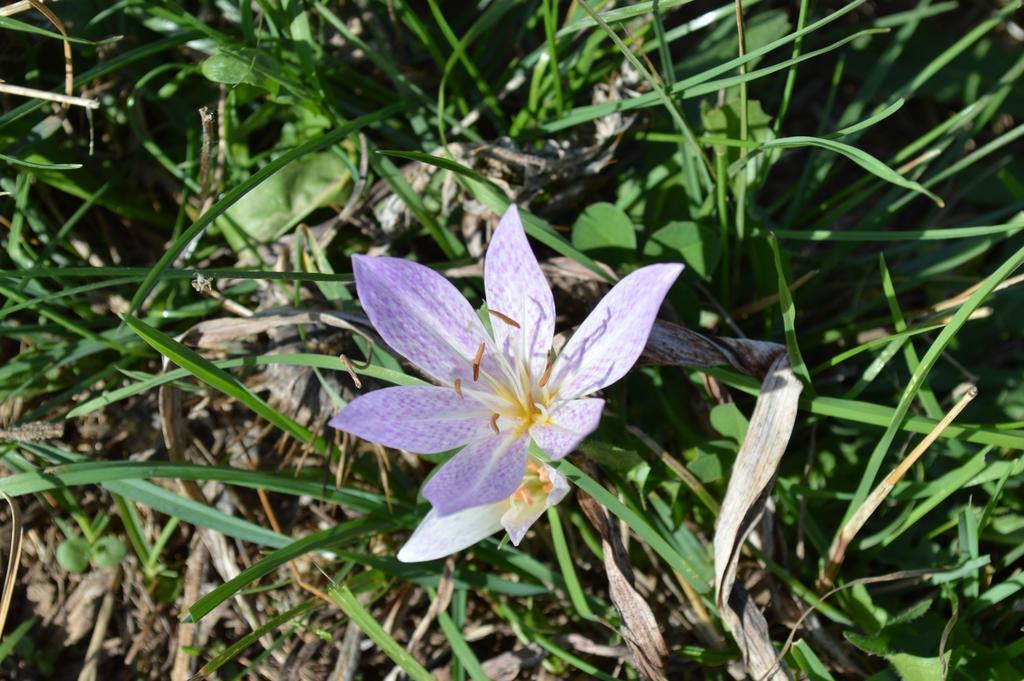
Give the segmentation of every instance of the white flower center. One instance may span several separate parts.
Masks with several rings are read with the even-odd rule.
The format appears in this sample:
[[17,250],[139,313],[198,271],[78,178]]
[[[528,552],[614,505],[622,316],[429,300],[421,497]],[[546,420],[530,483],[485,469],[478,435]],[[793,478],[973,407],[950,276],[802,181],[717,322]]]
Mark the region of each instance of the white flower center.
[[[491,353],[500,371],[499,375],[493,376],[482,367],[487,346],[482,341],[471,363],[473,385],[468,385],[459,379],[454,380],[453,388],[460,397],[469,396],[491,411],[490,425],[497,434],[508,430],[510,421],[515,438],[528,432],[533,425],[551,423],[550,411],[557,395],[547,385],[552,369],[550,358],[540,377],[535,380],[531,374],[528,355],[524,352],[513,352],[510,358],[500,351]],[[522,334],[521,326],[517,321],[498,311],[487,309],[493,318],[508,325]]]

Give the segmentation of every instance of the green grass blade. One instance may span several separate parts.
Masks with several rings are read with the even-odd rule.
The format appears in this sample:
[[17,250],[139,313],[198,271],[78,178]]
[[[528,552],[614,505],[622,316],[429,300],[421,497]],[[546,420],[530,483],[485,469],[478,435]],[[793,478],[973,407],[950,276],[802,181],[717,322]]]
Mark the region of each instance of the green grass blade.
[[[758,150],[751,154],[752,157],[764,150],[776,148],[788,149],[810,146],[822,148],[844,156],[880,179],[892,184],[927,196],[941,208],[944,204],[942,199],[917,182],[906,178],[886,165],[881,161],[870,154],[858,148],[830,139],[807,136],[794,136],[768,141],[761,145]],[[741,172],[742,168],[731,168],[731,172]]]
[[433,681],[433,676],[425,669],[396,641],[383,628],[369,611],[360,603],[352,592],[344,585],[330,587],[328,594],[359,628],[393,661],[414,681]]
[[667,541],[641,516],[629,508],[600,484],[591,478],[565,459],[554,461],[549,460],[541,451],[531,444],[531,453],[551,465],[575,485],[593,497],[614,515],[622,520],[699,593],[707,593],[710,589],[710,584],[699,577],[706,571],[696,566],[706,561],[703,557],[694,555],[684,557]]
[[438,622],[453,651],[465,670],[474,681],[490,681],[479,660],[468,644],[459,628],[455,624],[446,611],[439,611],[438,616]]
[[594,621],[598,619],[591,610],[579,580],[570,551],[557,507],[553,506],[548,508],[547,513],[551,535],[556,557],[569,595],[577,614],[584,619]]
[[928,374],[948,345],[974,312],[994,290],[1024,262],[1024,248],[1021,248],[1002,264],[995,272],[985,279],[979,287],[957,311],[953,317],[929,348],[904,390],[900,400],[884,433],[869,458],[840,527],[859,507],[869,492],[886,455],[911,405]]
[[263,636],[303,616],[323,604],[320,600],[310,599],[290,609],[271,618],[249,633],[237,640],[215,656],[201,668],[202,674],[210,674],[226,664],[244,650],[255,643]]
[[775,235],[769,235],[768,239],[773,255],[778,284],[778,292],[785,333],[786,345],[791,368],[796,375],[800,378],[808,389],[812,386],[809,372],[800,352],[795,325],[796,311],[783,266],[780,250]]
[[[312,438],[310,431],[278,411],[254,394],[233,376],[210,362],[195,352],[149,325],[129,315],[123,315],[124,322],[152,347],[169,360],[187,371],[206,384],[244,404],[265,419],[301,442],[309,442]],[[318,448],[323,449],[324,445],[321,441]]]
[[[817,395],[813,396],[801,396],[800,408],[815,415],[831,417],[851,422],[879,426],[887,426],[894,421],[897,412],[894,408],[863,401]],[[991,426],[967,424],[958,421],[939,434],[941,439],[959,439],[965,442],[1024,450],[1024,431],[995,428]],[[732,387],[752,395],[758,395],[759,383],[750,377],[724,368],[708,368],[703,370]],[[926,434],[935,428],[937,421],[923,416],[910,416],[899,421],[901,430],[913,433]]]
[[334,527],[319,531],[298,540],[290,542],[268,554],[227,582],[216,587],[189,607],[182,620],[186,622],[198,622],[223,602],[262,577],[293,560],[314,551],[320,551],[342,546],[382,531],[392,526],[393,520],[373,520],[362,518],[342,523]]

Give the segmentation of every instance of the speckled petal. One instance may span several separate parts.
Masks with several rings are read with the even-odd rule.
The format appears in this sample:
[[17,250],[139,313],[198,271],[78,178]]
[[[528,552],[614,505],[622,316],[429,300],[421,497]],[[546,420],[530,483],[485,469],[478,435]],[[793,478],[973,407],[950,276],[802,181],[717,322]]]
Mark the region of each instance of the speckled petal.
[[565,496],[569,488],[567,480],[551,467],[544,465],[553,487],[545,499],[536,501],[531,504],[509,505],[507,510],[501,517],[501,524],[508,533],[510,541],[517,547],[530,527],[548,508],[557,504]]
[[498,502],[511,496],[523,479],[529,441],[528,437],[518,436],[512,431],[492,435],[468,445],[442,466],[423,488],[423,494],[441,515],[448,515],[470,507]]
[[423,454],[447,451],[490,434],[489,411],[468,398],[462,399],[452,389],[433,386],[399,386],[381,389],[361,396],[349,403],[329,424],[333,427],[378,444]]
[[527,361],[533,376],[538,377],[544,371],[554,332],[555,310],[551,289],[527,240],[517,208],[511,204],[501,219],[488,246],[484,267],[484,279],[487,307],[498,312],[519,324],[518,329],[494,314],[491,318],[493,334],[497,346],[512,360],[519,359]]
[[658,264],[642,268],[625,277],[613,287],[576,331],[556,360],[549,383],[560,399],[572,399],[590,394],[620,379],[634,364],[643,350],[663,299],[684,267],[679,264]]
[[374,327],[389,346],[439,383],[452,385],[456,377],[465,382],[472,380],[472,363],[481,342],[490,345],[489,337],[471,305],[447,279],[423,265],[399,258],[355,255],[352,259],[358,297]]
[[489,536],[502,528],[501,518],[508,507],[508,502],[499,502],[494,504],[470,508],[450,515],[442,516],[435,510],[431,510],[416,529],[410,538],[398,553],[398,559],[403,562],[422,562],[444,557],[468,547]]
[[562,404],[552,412],[550,425],[536,425],[531,428],[530,434],[535,443],[552,459],[561,459],[573,451],[585,437],[594,431],[599,424],[605,400],[594,398],[572,400]]

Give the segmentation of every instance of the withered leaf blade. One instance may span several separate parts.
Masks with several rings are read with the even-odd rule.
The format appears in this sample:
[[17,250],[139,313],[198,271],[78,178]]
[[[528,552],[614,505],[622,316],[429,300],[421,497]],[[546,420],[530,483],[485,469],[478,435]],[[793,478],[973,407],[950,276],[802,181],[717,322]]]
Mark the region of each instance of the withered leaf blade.
[[577,499],[585,515],[601,536],[605,570],[609,581],[610,598],[622,617],[621,633],[631,653],[635,667],[642,678],[657,681],[665,680],[665,659],[668,654],[668,649],[660,630],[655,616],[648,603],[633,586],[633,572],[617,529],[607,509],[581,490]]
[[178,338],[181,342],[194,347],[205,348],[221,344],[234,339],[251,336],[285,326],[291,326],[307,324],[321,324],[342,329],[375,336],[364,315],[341,312],[342,311],[308,310],[289,308],[280,308],[261,311],[252,316],[243,318],[231,317],[211,319],[196,324]]
[[788,679],[786,672],[775,664],[776,653],[771,643],[766,620],[742,585],[735,582],[741,546],[759,520],[771,491],[781,458],[789,441],[796,419],[798,399],[803,386],[790,368],[788,357],[782,351],[765,378],[744,440],[737,457],[717,522],[714,543],[717,603],[722,615],[740,646],[745,661],[753,676],[760,679]]
[[741,547],[761,518],[770,495],[780,461],[793,431],[802,384],[792,371],[785,348],[777,344],[739,339],[712,338],[674,324],[659,321],[653,329],[643,359],[654,364],[674,364],[696,367],[728,366],[762,379],[761,390],[743,442],[740,447],[719,514],[713,544],[714,552],[716,601],[721,615],[739,646],[750,675],[757,679],[789,679],[786,667],[777,661],[765,618],[741,583],[735,582]]

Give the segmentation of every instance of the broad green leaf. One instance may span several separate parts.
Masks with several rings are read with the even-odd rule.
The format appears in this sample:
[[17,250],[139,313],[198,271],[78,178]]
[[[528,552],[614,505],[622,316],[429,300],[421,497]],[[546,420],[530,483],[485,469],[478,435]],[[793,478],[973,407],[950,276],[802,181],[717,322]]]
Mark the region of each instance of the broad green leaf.
[[644,255],[656,260],[682,260],[692,272],[704,279],[708,279],[717,267],[721,256],[721,241],[718,231],[691,221],[674,221],[657,230],[648,239],[643,248]]
[[352,182],[345,162],[332,150],[309,155],[303,162],[289,165],[252,190],[229,208],[215,224],[222,229],[232,248],[238,251],[244,250],[247,240],[234,233],[239,230],[258,243],[265,243],[276,240],[317,209],[333,202],[345,202],[343,190]]
[[709,417],[712,427],[721,434],[740,444],[744,439],[749,422],[733,401],[712,407]]
[[621,209],[610,203],[602,202],[589,205],[577,219],[572,229],[571,239],[573,246],[582,251],[606,256],[623,255],[635,250],[637,245],[635,228],[631,220]]
[[267,77],[263,73],[268,67],[266,56],[258,50],[253,49],[236,52],[219,50],[202,62],[201,71],[206,78],[214,82],[229,85],[238,85],[244,83],[265,89],[276,94],[280,87],[278,83],[273,79]]
[[[925,657],[899,652],[886,657],[904,681],[932,681],[945,677],[943,661],[937,656]],[[948,663],[949,650],[946,654]]]

